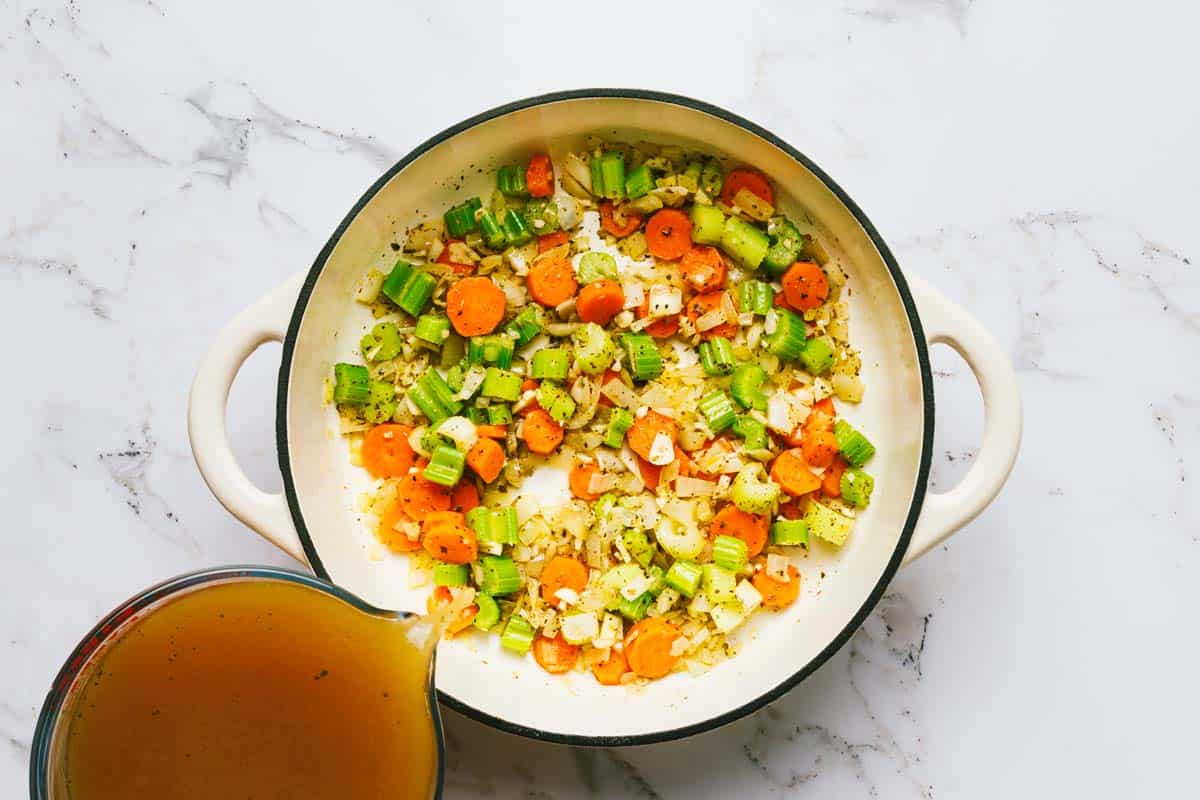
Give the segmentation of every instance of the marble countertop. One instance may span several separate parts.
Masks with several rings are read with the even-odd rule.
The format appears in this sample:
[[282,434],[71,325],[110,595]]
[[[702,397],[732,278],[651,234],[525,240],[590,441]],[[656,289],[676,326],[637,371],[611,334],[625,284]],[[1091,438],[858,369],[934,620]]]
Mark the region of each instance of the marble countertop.
[[[901,572],[868,623],[816,674],[776,704],[724,729],[662,746],[583,751],[510,737],[448,712],[448,796],[497,798],[805,796],[978,799],[1023,796],[1153,797],[1188,794],[1196,717],[1200,556],[1200,387],[1200,232],[1200,107],[1194,101],[1196,11],[1153,0],[1128,8],[1080,1],[850,0],[829,4],[693,6],[685,14],[654,3],[515,12],[448,1],[403,11],[393,4],[124,0],[46,4],[0,1],[0,327],[9,389],[0,398],[6,433],[0,459],[8,522],[0,539],[0,794],[23,796],[33,722],[53,672],[93,621],[139,588],[189,568],[235,562],[288,563],[211,498],[193,464],[184,430],[186,393],[201,352],[232,314],[310,261],[336,223],[378,174],[424,138],[488,106],[549,90],[596,85],[648,87],[701,97],[769,127],[823,165],[865,209],[909,271],[923,275],[980,318],[1002,341],[1018,368],[1026,409],[1025,445],[1009,484],[991,508],[942,547]],[[966,471],[978,444],[982,412],[974,381],[959,358],[938,347],[935,487],[947,487]],[[263,488],[279,488],[272,433],[277,346],[255,353],[235,386],[229,421],[240,459]]]

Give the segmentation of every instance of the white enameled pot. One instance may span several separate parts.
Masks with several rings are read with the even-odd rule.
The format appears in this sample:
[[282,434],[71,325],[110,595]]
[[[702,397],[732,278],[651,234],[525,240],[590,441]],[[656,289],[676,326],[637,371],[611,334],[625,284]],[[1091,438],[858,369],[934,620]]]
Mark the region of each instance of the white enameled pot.
[[[905,276],[871,222],[832,180],[803,155],[764,129],[728,112],[688,98],[631,90],[583,90],[536,97],[494,109],[452,127],[416,148],[371,186],[338,227],[306,274],[298,274],[245,310],[222,330],[200,366],[190,397],[189,433],[197,464],[214,494],[236,517],[322,576],[380,607],[420,611],[429,589],[409,589],[405,557],[384,552],[363,523],[356,502],[369,479],[349,462],[347,444],[337,433],[336,412],[322,402],[323,385],[336,361],[352,360],[370,315],[351,299],[356,282],[405,228],[471,194],[488,195],[493,168],[543,150],[557,159],[595,133],[617,140],[682,144],[718,154],[771,175],[784,213],[812,218],[839,255],[850,276],[851,340],[863,351],[865,400],[840,412],[869,434],[879,450],[869,465],[877,483],[871,504],[840,551],[818,545],[799,563],[804,577],[802,598],[785,612],[757,614],[737,636],[741,652],[703,675],[675,674],[639,690],[601,686],[585,673],[551,677],[532,660],[501,651],[497,637],[472,633],[442,644],[435,681],[444,703],[504,730],[543,739],[589,745],[635,744],[678,738],[727,723],[779,697],[832,655],[862,623],[899,567],[933,547],[977,515],[998,493],[1014,464],[1021,433],[1020,397],[1012,367],[999,345],[971,316],[914,276]],[[225,407],[231,384],[244,359],[265,341],[283,341],[277,408],[277,445],[285,493],[266,494],[251,484],[234,459],[225,428]],[[974,464],[960,483],[947,493],[926,493],[932,443],[934,399],[928,352],[931,343],[946,343],[961,354],[978,379],[985,407],[983,440]],[[549,503],[563,489],[564,479],[551,476],[537,483]]]

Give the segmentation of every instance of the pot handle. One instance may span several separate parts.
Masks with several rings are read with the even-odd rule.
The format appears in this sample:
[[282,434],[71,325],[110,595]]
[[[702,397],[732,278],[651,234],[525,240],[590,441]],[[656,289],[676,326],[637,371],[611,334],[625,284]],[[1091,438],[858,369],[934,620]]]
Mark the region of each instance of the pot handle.
[[298,274],[275,288],[237,315],[221,330],[201,361],[190,391],[188,414],[188,432],[193,454],[201,475],[216,498],[229,512],[269,541],[302,563],[308,563],[284,495],[264,492],[252,483],[238,464],[229,442],[226,424],[226,407],[232,383],[245,360],[264,342],[283,341],[304,275]]
[[1022,414],[1019,386],[1009,357],[993,336],[967,312],[917,276],[906,276],[915,298],[928,344],[947,344],[959,353],[974,373],[982,395],[985,416],[982,443],[974,463],[956,487],[942,493],[927,492],[919,518],[903,562],[907,564],[936,546],[973,519],[997,496],[1012,470],[1020,446]]

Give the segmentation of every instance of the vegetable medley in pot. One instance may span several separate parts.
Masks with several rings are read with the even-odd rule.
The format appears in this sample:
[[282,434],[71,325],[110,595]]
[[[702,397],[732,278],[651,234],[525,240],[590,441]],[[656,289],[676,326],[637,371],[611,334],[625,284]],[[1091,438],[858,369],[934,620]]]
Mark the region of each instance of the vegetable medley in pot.
[[[533,656],[548,673],[589,670],[602,685],[657,679],[677,670],[701,671],[729,653],[726,636],[759,609],[780,610],[798,601],[802,576],[791,560],[812,545],[841,546],[872,495],[873,479],[863,468],[875,451],[864,434],[839,417],[835,403],[861,401],[860,357],[849,343],[844,273],[807,222],[779,214],[769,176],[676,147],[595,141],[556,164],[545,153],[499,169],[492,197],[468,199],[411,231],[393,267],[368,271],[354,296],[378,319],[361,340],[362,363],[337,363],[328,387],[354,458],[377,482],[361,503],[383,545],[414,558],[410,581],[433,584],[429,607],[447,606],[451,635],[471,627],[498,634],[504,649]],[[526,478],[547,463],[564,468],[572,500],[554,507],[522,487]]]

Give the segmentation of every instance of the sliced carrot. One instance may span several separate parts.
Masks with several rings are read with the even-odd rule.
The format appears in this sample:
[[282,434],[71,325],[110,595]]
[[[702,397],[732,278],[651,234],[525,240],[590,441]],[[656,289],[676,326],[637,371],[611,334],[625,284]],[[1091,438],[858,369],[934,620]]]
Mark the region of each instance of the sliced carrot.
[[607,232],[618,238],[629,236],[641,227],[643,219],[642,215],[631,211],[624,212],[620,219],[616,216],[613,202],[607,201],[600,204],[601,227]]
[[646,488],[652,492],[657,491],[661,478],[662,467],[651,464],[644,458],[638,457],[637,460],[640,475]]
[[658,433],[664,433],[674,445],[677,440],[677,427],[674,420],[649,408],[644,415],[636,416],[633,423],[628,431],[626,439],[633,451],[643,459],[650,460],[650,450]]
[[632,671],[642,677],[654,679],[661,678],[670,672],[677,662],[679,657],[672,654],[671,649],[680,632],[678,628],[660,617],[649,617],[635,624],[626,635],[624,642],[624,654]]
[[465,564],[475,560],[479,554],[475,532],[464,524],[460,525],[443,524],[435,526],[424,532],[422,544],[425,550],[436,559],[444,562],[456,564]]
[[647,248],[652,255],[664,260],[678,260],[692,247],[692,225],[688,215],[679,209],[665,208],[658,211],[651,217],[646,226]]
[[782,582],[767,574],[765,568],[760,564],[751,581],[754,588],[758,590],[763,599],[763,605],[768,608],[781,609],[791,604],[797,599],[801,586],[800,574],[796,567],[789,564],[787,570],[790,579],[786,582]]
[[692,246],[680,261],[680,272],[686,282],[698,292],[713,291],[724,287],[726,276],[726,263],[720,252],[716,248],[707,246]]
[[408,439],[413,429],[409,426],[391,424],[376,425],[364,437],[361,452],[362,465],[376,478],[384,478],[399,477],[407,474],[413,465],[416,457]]
[[830,497],[841,497],[841,481],[842,475],[847,467],[847,462],[839,455],[834,458],[833,462],[826,470],[822,478],[821,488],[824,495]]
[[746,168],[740,168],[731,171],[724,180],[720,197],[722,202],[728,206],[734,206],[734,199],[739,191],[744,188],[756,195],[770,205],[774,206],[774,195],[768,179],[760,172]]
[[539,382],[530,378],[526,378],[521,385],[521,391],[524,392],[537,390],[539,386]]
[[535,640],[532,647],[534,658],[543,669],[552,674],[561,674],[569,671],[575,664],[578,659],[580,651],[578,646],[569,644],[561,635],[552,638],[539,635]]
[[453,510],[446,510],[444,511],[433,511],[426,515],[424,519],[421,523],[422,532],[427,533],[435,528],[447,526],[452,527],[458,527],[465,526],[465,513]]
[[[695,295],[685,306],[685,313],[694,326],[697,320],[709,312],[722,307],[724,292],[718,291]],[[718,336],[730,338],[737,334],[737,325],[727,321],[700,333],[701,337],[707,340]]]
[[451,490],[426,480],[419,472],[412,472],[398,480],[398,496],[400,509],[411,519],[421,522],[430,511],[449,510],[451,503]]
[[769,516],[753,515],[741,510],[731,503],[722,508],[714,517],[710,525],[710,533],[713,538],[720,535],[732,536],[740,539],[746,543],[749,558],[753,558],[763,551],[767,541],[769,526]]
[[473,481],[469,480],[461,480],[453,489],[451,496],[451,507],[454,511],[465,514],[474,508],[480,506],[480,499],[478,491]]
[[466,457],[466,464],[486,483],[492,483],[499,475],[504,466],[506,460],[503,448],[493,439],[480,437],[470,449]]
[[781,282],[788,305],[795,310],[804,311],[819,307],[828,299],[830,291],[828,280],[822,268],[814,262],[794,262],[784,275]]
[[802,456],[801,452],[795,449],[791,449],[783,452],[777,457],[771,467],[770,474],[771,479],[781,487],[784,491],[793,496],[801,496],[817,490],[821,485],[821,479],[810,470],[807,462]]
[[559,231],[538,237],[538,250],[539,254],[555,248],[569,242],[569,237],[566,231]]
[[543,455],[547,455],[553,452],[563,440],[564,434],[563,427],[547,413],[544,409],[536,408],[525,416],[522,435],[528,449],[532,452]]
[[598,280],[584,286],[577,299],[576,308],[581,320],[586,323],[595,323],[602,326],[607,325],[617,313],[623,309],[625,300],[624,291],[618,282],[610,280]]
[[[836,412],[833,397],[829,396],[817,402],[813,406],[813,410],[826,415],[832,418],[836,417]],[[830,428],[832,428],[832,422],[830,422]]]
[[577,559],[566,556],[555,556],[545,566],[540,576],[542,598],[548,603],[556,605],[561,601],[555,594],[560,590],[565,588],[577,593],[582,592],[587,585],[588,577],[588,568]]
[[504,439],[507,435],[507,426],[503,425],[476,425],[476,435],[482,438],[495,439]]
[[826,468],[831,465],[838,451],[838,442],[832,431],[820,429],[816,430],[806,430],[802,438],[801,449],[802,456],[809,465],[819,468]]
[[503,292],[489,277],[477,276],[461,279],[452,285],[446,294],[446,312],[456,331],[463,336],[473,336],[491,333],[502,320],[505,309],[505,297]]
[[526,185],[530,196],[535,198],[550,197],[554,192],[554,175],[552,162],[549,156],[545,154],[537,154],[532,157],[526,171]]
[[613,686],[621,684],[621,678],[629,669],[628,664],[622,652],[612,647],[606,660],[592,666],[592,672],[597,681],[603,685]]
[[574,297],[578,288],[571,262],[563,258],[543,258],[532,265],[526,279],[527,285],[531,295],[535,301],[546,307],[555,307]]
[[[446,635],[453,635],[467,628],[473,621],[479,610],[477,605],[471,604],[460,610],[454,617],[446,623]],[[427,609],[431,614],[435,612],[439,606],[448,605],[453,601],[453,596],[448,587],[437,586],[427,600]]]
[[462,240],[449,240],[443,248],[435,262],[450,266],[453,272],[460,275],[469,275],[474,272],[475,266],[469,263],[459,263],[451,261],[450,252],[450,244],[463,244]]
[[[646,326],[643,331],[652,337],[661,339],[670,337],[678,333],[679,323],[679,314],[658,318]],[[647,294],[638,310],[638,318],[645,318],[649,312],[649,298]]]
[[411,552],[421,549],[421,539],[412,539],[394,527],[402,522],[409,521],[398,501],[385,511],[380,517],[378,526],[376,530],[376,538],[384,545],[394,552]]
[[791,307],[787,302],[785,294],[782,291],[775,293],[773,303],[775,308],[785,308],[790,309]]
[[576,462],[572,466],[568,476],[569,487],[572,494],[578,498],[589,501],[597,499],[599,494],[589,491],[590,484],[592,476],[598,472],[598,468],[594,463]]

